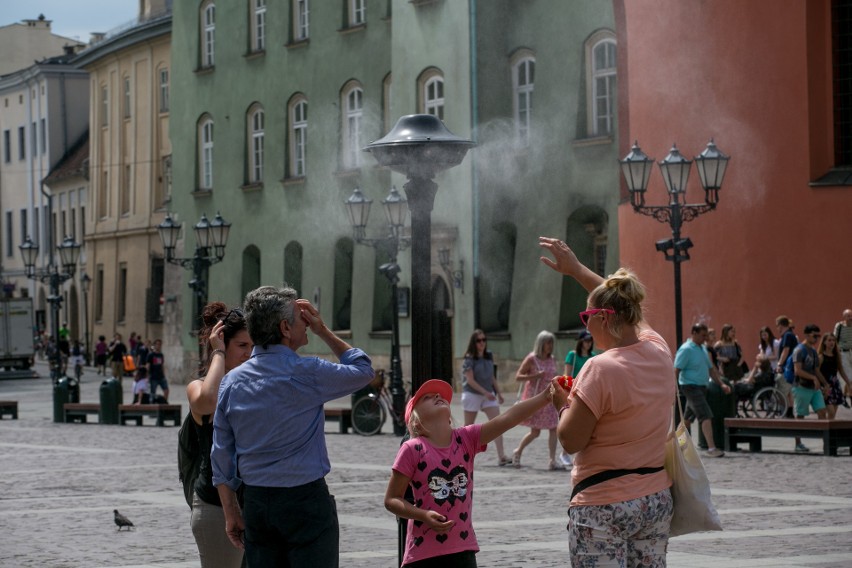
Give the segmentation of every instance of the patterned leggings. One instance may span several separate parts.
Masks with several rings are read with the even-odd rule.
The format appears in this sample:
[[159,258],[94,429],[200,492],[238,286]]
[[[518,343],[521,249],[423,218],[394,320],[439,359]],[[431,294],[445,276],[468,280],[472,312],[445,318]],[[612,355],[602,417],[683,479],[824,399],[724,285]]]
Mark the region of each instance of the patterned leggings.
[[637,499],[605,505],[571,507],[568,511],[569,519],[568,527],[571,567],[616,567],[623,568],[639,566],[652,568],[665,567],[669,528],[672,516],[673,506],[670,490],[666,489],[660,492]]

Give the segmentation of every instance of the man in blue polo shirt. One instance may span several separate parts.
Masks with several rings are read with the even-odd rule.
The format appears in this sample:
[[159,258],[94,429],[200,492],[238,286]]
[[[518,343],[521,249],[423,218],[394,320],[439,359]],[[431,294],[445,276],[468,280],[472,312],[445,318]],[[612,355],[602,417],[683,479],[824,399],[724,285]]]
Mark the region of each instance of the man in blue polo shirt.
[[710,376],[719,385],[725,394],[730,394],[730,387],[723,382],[719,373],[711,361],[705,345],[709,328],[703,323],[693,325],[690,338],[681,345],[676,354],[674,363],[675,371],[681,394],[686,398],[686,407],[684,421],[688,430],[693,419],[697,418],[708,445],[708,449],[704,454],[709,457],[724,457],[724,452],[716,447],[713,435],[711,420],[714,416],[707,402],[707,391]]
[[[218,489],[225,515],[227,535],[234,545],[245,549],[248,566],[337,567],[339,563],[339,527],[335,503],[324,479],[330,468],[324,433],[324,403],[347,395],[367,385],[374,376],[370,359],[361,349],[354,349],[325,326],[316,308],[306,300],[298,299],[294,289],[265,286],[251,292],[245,297],[244,308],[248,331],[254,344],[251,358],[227,374],[220,385],[214,419],[214,434],[211,458],[213,483]],[[308,328],[327,345],[340,362],[335,363],[316,357],[300,357],[295,351],[308,343]],[[236,489],[244,487],[242,511],[237,501]]]

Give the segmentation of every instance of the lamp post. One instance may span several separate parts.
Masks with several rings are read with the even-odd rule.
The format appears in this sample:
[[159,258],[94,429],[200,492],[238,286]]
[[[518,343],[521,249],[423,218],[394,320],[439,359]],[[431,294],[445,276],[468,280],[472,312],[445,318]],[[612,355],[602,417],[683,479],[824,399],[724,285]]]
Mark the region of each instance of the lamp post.
[[437,173],[460,164],[467,152],[474,144],[471,140],[463,139],[450,132],[438,117],[426,114],[402,116],[391,131],[382,138],[367,145],[363,150],[371,153],[378,163],[406,176],[408,180],[403,187],[411,213],[411,277],[412,299],[411,335],[412,343],[412,393],[416,391],[431,373],[431,213],[438,186],[431,180]]
[[53,356],[54,362],[52,373],[54,383],[58,382],[61,372],[62,360],[59,348],[59,323],[62,300],[60,285],[73,277],[80,252],[81,245],[77,243],[72,237],[66,236],[56,248],[59,255],[60,265],[55,265],[53,251],[50,250],[48,266],[37,270],[35,266],[39,252],[39,248],[28,235],[26,239],[19,247],[22,255],[25,268],[25,274],[28,279],[40,281],[49,285],[50,296],[46,299],[50,303],[52,316],[51,331],[55,344]]
[[666,260],[674,262],[674,278],[676,341],[678,347],[682,342],[681,263],[689,259],[688,249],[694,246],[689,238],[682,238],[681,231],[683,223],[691,221],[700,215],[716,209],[719,193],[730,157],[718,150],[712,138],[702,153],[694,158],[705,197],[705,203],[687,205],[685,195],[692,161],[685,158],[674,145],[665,159],[658,163],[669,197],[669,203],[665,205],[649,206],[645,204],[645,195],[654,160],[645,155],[636,141],[626,157],[620,163],[630,196],[632,206],[635,212],[654,217],[657,221],[670,224],[673,238],[656,242],[656,249],[664,253]]
[[88,293],[90,288],[91,278],[86,272],[82,272],[80,279],[81,283],[81,290],[83,294],[84,327],[85,358],[87,366],[90,362],[90,341],[89,326],[88,303]]
[[[366,238],[366,227],[372,200],[365,197],[358,187],[345,202],[356,242],[386,252],[390,262],[381,265],[378,270],[389,280],[391,287],[391,377],[390,386],[394,413],[400,417],[404,410],[405,398],[400,352],[398,300],[397,285],[399,281],[400,268],[397,263],[398,252],[408,247],[411,240],[402,234],[406,216],[408,211],[407,202],[393,185],[388,195],[382,202],[388,226],[388,233],[385,237],[373,238]],[[400,436],[405,434],[405,426],[393,421],[394,434]]]
[[[163,222],[158,225],[158,230],[163,246],[166,261],[192,271],[193,277],[188,284],[193,291],[195,302],[193,318],[193,331],[197,332],[200,328],[200,317],[207,300],[206,278],[209,267],[223,260],[231,223],[225,221],[218,212],[211,223],[204,213],[193,229],[196,236],[196,247],[192,257],[181,258],[174,256],[175,248],[180,235],[181,224],[174,221],[171,214],[167,214]],[[203,348],[199,341],[199,366],[202,366]]]

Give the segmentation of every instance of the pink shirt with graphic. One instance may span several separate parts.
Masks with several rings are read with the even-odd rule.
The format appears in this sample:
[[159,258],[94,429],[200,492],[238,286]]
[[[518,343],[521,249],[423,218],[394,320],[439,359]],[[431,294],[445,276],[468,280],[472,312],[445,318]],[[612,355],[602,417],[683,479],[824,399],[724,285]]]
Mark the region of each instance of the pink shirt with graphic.
[[456,522],[447,533],[438,534],[422,522],[409,520],[403,565],[429,558],[467,551],[479,551],[472,525],[473,471],[474,456],[487,448],[479,443],[481,423],[453,429],[450,447],[443,448],[434,446],[428,438],[420,437],[408,440],[400,448],[392,469],[409,478],[416,506],[423,509],[435,511]]

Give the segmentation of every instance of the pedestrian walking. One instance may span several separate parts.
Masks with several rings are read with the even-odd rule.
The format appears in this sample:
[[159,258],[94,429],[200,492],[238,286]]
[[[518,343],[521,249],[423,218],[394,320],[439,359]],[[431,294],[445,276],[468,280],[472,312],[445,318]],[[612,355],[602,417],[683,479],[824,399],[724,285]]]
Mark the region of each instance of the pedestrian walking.
[[824,393],[827,415],[828,419],[835,419],[838,406],[849,406],[846,402],[840,382],[841,376],[846,388],[852,387],[852,383],[848,376],[837,348],[837,340],[833,333],[827,333],[821,339],[817,350],[819,358],[819,369],[824,379],[828,382],[829,386]]
[[[487,338],[484,331],[476,328],[470,337],[462,365],[462,405],[464,413],[464,422],[465,426],[473,424],[479,411],[483,412],[490,421],[500,414],[500,406],[504,401],[496,380],[494,358],[492,352],[487,349]],[[498,436],[495,440],[499,467],[512,463],[512,459],[505,455],[502,436]]]
[[162,341],[159,339],[155,339],[149,352],[146,357],[146,368],[147,366],[150,385],[150,393],[152,402],[156,400],[157,394],[157,387],[159,386],[163,392],[163,397],[168,404],[169,391],[169,387],[164,368],[164,357],[162,351]]
[[122,341],[122,335],[116,332],[113,339],[109,345],[108,350],[111,364],[112,376],[120,382],[125,371],[124,356],[127,355],[127,347]]
[[[211,456],[214,484],[218,489],[224,512],[228,537],[235,546],[245,549],[248,566],[337,567],[339,562],[339,529],[335,504],[325,481],[330,465],[325,443],[323,405],[327,402],[348,395],[370,383],[374,376],[370,358],[363,351],[352,347],[326,327],[318,311],[308,300],[298,299],[294,289],[265,286],[252,291],[245,297],[244,308],[248,330],[254,345],[250,359],[226,375],[220,387],[214,418],[214,441]],[[308,329],[323,341],[340,362],[335,363],[316,357],[301,357],[295,352],[308,343]],[[235,491],[244,485],[244,507],[240,510]]]
[[[534,397],[543,391],[549,391],[552,379],[557,376],[556,363],[553,354],[555,342],[555,337],[550,331],[541,331],[536,338],[532,352],[525,357],[516,374],[516,381],[523,383],[522,389],[521,400],[526,400]],[[546,405],[520,424],[530,429],[513,452],[512,465],[517,468],[521,466],[521,459],[524,449],[538,437],[543,429],[548,431],[549,471],[565,470],[565,465],[556,459],[557,440],[556,427],[558,419],[555,409],[550,405]]]

